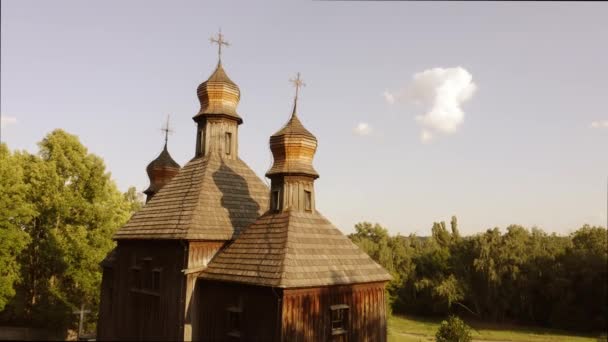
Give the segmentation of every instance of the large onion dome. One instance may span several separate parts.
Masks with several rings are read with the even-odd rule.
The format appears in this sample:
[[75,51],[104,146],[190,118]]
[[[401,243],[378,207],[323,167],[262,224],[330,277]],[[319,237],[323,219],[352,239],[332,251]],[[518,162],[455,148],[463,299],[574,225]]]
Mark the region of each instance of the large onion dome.
[[200,84],[197,89],[197,93],[201,106],[200,110],[194,117],[195,120],[203,117],[216,116],[222,116],[235,119],[239,124],[242,123],[242,119],[236,111],[240,98],[240,91],[238,87],[227,75],[220,61],[215,70],[208,80]]

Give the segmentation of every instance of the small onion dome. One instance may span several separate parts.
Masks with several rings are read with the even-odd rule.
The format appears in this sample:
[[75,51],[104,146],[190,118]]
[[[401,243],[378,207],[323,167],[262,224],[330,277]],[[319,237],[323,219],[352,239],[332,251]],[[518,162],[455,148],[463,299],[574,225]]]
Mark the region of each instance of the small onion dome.
[[274,161],[273,166],[265,175],[270,178],[276,175],[300,175],[318,178],[319,176],[312,166],[312,162],[317,146],[317,138],[305,128],[297,117],[294,107],[294,112],[290,119],[284,127],[270,137],[270,148],[272,152]]
[[173,160],[167,149],[167,144],[165,144],[164,148],[160,155],[147,166],[146,170],[150,180],[150,186],[144,192],[147,196],[152,196],[155,194],[178,173],[180,169],[180,165]]
[[206,116],[223,116],[235,119],[240,125],[243,119],[236,113],[236,108],[240,99],[240,91],[238,87],[227,75],[220,62],[215,70],[208,80],[200,84],[197,89],[197,93],[201,106],[199,112],[195,115],[193,119],[197,119]]

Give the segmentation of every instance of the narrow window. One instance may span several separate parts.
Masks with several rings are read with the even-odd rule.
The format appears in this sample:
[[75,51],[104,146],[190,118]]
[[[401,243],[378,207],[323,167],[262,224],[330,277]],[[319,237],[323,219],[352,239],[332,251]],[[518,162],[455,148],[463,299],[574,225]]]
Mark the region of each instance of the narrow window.
[[142,285],[141,278],[141,269],[138,267],[132,267],[131,270],[131,287],[134,289],[141,289]]
[[200,146],[200,154],[203,155],[205,154],[205,130],[203,127],[200,131],[200,134],[201,138],[199,146]]
[[112,267],[107,267],[106,269],[105,267],[106,282],[108,291],[107,292],[108,312],[112,314],[113,304],[114,275],[114,271]]
[[304,191],[305,203],[305,210],[307,211],[311,211],[312,209],[312,201],[311,192],[306,190]]
[[226,132],[225,137],[225,150],[227,155],[230,155],[231,153],[231,141],[232,133],[228,132]]
[[199,129],[197,133],[196,144],[196,152],[195,150],[196,156],[200,156],[202,153],[202,142],[201,144],[202,136],[202,131]]
[[272,190],[271,203],[271,209],[274,211],[279,211],[280,207],[279,204],[279,192],[278,190],[274,190],[273,192]]
[[143,258],[142,261],[143,266],[142,269],[141,273],[142,273],[141,277],[143,278],[142,284],[144,289],[150,289],[152,286],[151,262],[151,258]]
[[238,307],[227,307],[228,319],[228,336],[240,338],[241,336],[241,319],[242,309]]
[[160,289],[161,273],[160,269],[154,269],[152,275],[153,273],[152,282],[152,290],[159,291]]
[[347,333],[347,326],[348,318],[349,306],[344,304],[334,305],[330,306],[331,314],[331,327],[332,335],[341,335]]

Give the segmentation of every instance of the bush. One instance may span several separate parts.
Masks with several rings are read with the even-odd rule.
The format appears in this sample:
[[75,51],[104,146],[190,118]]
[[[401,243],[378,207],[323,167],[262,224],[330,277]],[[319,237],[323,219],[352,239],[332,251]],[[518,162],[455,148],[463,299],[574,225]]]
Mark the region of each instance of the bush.
[[468,342],[472,341],[472,338],[469,326],[456,316],[450,316],[447,321],[442,321],[440,326],[435,336],[437,342]]

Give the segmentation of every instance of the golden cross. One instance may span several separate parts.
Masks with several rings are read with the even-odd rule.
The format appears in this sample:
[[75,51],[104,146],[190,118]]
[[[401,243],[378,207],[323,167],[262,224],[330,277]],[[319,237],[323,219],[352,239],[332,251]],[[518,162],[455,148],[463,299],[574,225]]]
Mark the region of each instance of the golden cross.
[[216,37],[212,37],[211,36],[210,41],[213,45],[214,43],[218,45],[218,60],[221,61],[221,57],[222,45],[229,46],[230,46],[229,42],[227,42],[224,38],[223,34],[221,32],[221,27],[217,35],[217,39]]
[[297,101],[299,94],[299,89],[302,87],[306,86],[306,85],[300,77],[300,73],[298,71],[297,76],[298,77],[290,79],[290,82],[293,83],[296,90],[295,100]]
[[169,133],[173,133],[173,131],[170,127],[169,123],[170,115],[167,115],[167,120],[165,126],[161,128],[161,131],[165,132],[165,145],[167,144],[168,138]]

